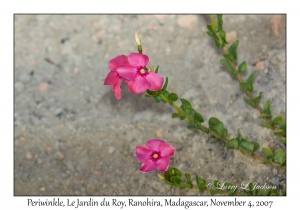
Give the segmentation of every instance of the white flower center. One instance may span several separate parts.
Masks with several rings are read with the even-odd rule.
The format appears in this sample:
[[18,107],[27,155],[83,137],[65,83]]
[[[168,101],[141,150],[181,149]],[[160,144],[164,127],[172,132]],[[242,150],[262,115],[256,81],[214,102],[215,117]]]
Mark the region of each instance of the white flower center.
[[156,158],[154,159],[158,158],[158,154],[153,154],[153,158]]
[[146,72],[146,70],[145,69],[141,69],[140,72],[141,74],[145,74]]

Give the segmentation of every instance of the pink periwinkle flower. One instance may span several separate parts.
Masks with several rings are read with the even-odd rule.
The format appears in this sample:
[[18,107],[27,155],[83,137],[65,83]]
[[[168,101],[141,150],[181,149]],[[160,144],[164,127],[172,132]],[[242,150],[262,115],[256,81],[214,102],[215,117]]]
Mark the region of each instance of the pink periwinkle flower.
[[120,88],[122,80],[122,77],[120,77],[116,70],[122,66],[127,65],[128,65],[128,63],[127,56],[123,55],[120,55],[110,60],[108,64],[108,67],[110,70],[109,74],[107,76],[104,81],[104,85],[112,85],[112,89],[114,92],[114,94],[117,99],[121,99],[121,88]]
[[142,162],[140,169],[141,172],[149,172],[157,168],[160,172],[162,172],[166,171],[169,165],[171,156],[174,154],[175,150],[171,145],[161,140],[157,139],[151,139],[146,142],[146,147],[144,146],[136,146],[136,156],[138,160],[138,161]]
[[161,89],[162,85],[163,85],[164,79],[159,75],[152,71],[148,71],[147,67],[146,67],[149,61],[149,59],[147,55],[136,53],[131,53],[128,57],[127,56],[129,65],[125,65],[121,67],[116,70],[121,77],[124,78],[126,83],[129,90],[130,91],[135,94],[139,94],[144,92],[148,89],[152,91],[155,91]]

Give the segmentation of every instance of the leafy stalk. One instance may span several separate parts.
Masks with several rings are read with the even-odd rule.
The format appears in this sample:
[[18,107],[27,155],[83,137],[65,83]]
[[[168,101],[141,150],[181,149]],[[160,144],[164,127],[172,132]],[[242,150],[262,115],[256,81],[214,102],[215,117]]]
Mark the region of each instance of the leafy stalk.
[[241,63],[237,68],[235,64],[237,60],[237,49],[240,42],[237,40],[231,44],[228,50],[225,44],[229,44],[226,41],[226,34],[223,30],[222,26],[223,24],[222,15],[217,15],[218,19],[217,23],[213,15],[210,16],[212,23],[207,26],[208,31],[207,34],[213,38],[214,38],[216,46],[223,49],[224,60],[223,58],[220,62],[229,72],[233,77],[237,78],[240,84],[240,88],[249,98],[245,98],[246,102],[256,109],[260,112],[260,116],[264,118],[265,122],[262,122],[262,126],[269,128],[273,130],[275,134],[281,137],[281,140],[285,145],[286,141],[286,122],[282,119],[280,124],[275,123],[271,120],[270,101],[267,101],[263,109],[259,103],[262,97],[262,92],[256,97],[250,92],[253,91],[253,83],[256,71],[251,74],[245,82],[240,73],[246,72],[247,68],[246,62]]
[[211,182],[209,182],[195,174],[196,184],[194,184],[191,175],[187,173],[184,174],[186,178],[182,178],[182,172],[178,169],[173,167],[169,169],[162,174],[158,174],[158,177],[162,180],[168,185],[178,187],[182,190],[183,189],[197,189],[200,193],[209,192],[209,194],[214,195],[218,194],[220,195],[239,196],[243,195],[262,196],[271,196],[286,195],[286,189],[277,189],[277,186],[269,186],[269,190],[261,189],[255,189],[254,185],[255,184],[251,182],[244,186],[237,186],[229,182],[220,182],[219,180],[215,180]]
[[186,99],[181,99],[182,104],[181,107],[177,106],[174,102],[178,99],[177,93],[170,93],[166,90],[167,86],[167,79],[166,82],[162,89],[158,91],[147,91],[147,97],[153,97],[157,103],[162,102],[171,106],[177,111],[172,114],[172,118],[178,118],[182,120],[186,120],[189,125],[188,126],[189,129],[198,129],[206,133],[214,136],[219,141],[221,140],[226,143],[226,147],[232,147],[240,151],[242,154],[253,157],[255,159],[259,160],[263,163],[271,164],[271,165],[282,168],[285,168],[285,159],[283,151],[280,153],[279,157],[275,156],[264,158],[264,157],[254,153],[259,148],[259,144],[256,142],[251,142],[243,138],[240,132],[238,132],[238,137],[235,139],[227,139],[228,131],[224,127],[223,123],[216,118],[210,118],[209,123],[209,128],[201,124],[204,120],[201,114],[192,108],[192,105]]

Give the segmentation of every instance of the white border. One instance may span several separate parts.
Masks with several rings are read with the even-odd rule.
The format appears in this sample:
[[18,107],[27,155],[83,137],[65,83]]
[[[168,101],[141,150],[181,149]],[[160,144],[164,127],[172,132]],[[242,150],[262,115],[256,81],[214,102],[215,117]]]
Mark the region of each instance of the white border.
[[[299,15],[297,10],[296,12],[297,5],[290,2],[274,1],[210,1],[180,1],[175,4],[160,0],[144,1],[83,1],[78,4],[78,1],[61,1],[54,0],[46,2],[43,1],[8,1],[2,2],[1,9],[1,63],[2,63],[0,72],[1,84],[0,92],[2,97],[1,110],[1,134],[2,149],[0,158],[1,168],[1,180],[0,178],[1,193],[0,206],[4,209],[14,209],[19,206],[22,209],[33,209],[27,206],[27,199],[33,198],[36,199],[50,199],[54,197],[14,197],[13,194],[13,90],[13,13],[103,13],[107,14],[112,13],[218,13],[286,13],[287,17],[287,113],[288,152],[287,156],[288,162],[288,196],[282,197],[242,197],[245,201],[268,200],[273,200],[275,204],[272,209],[286,208],[286,206],[295,206],[298,198],[296,191],[297,190],[298,182],[296,178],[299,173],[299,166],[296,155],[299,151],[297,143],[299,142],[298,133],[299,126],[296,120],[299,115],[299,75],[299,68],[297,62],[299,55]],[[184,199],[192,198],[190,199],[210,200],[212,197],[184,197]],[[116,197],[116,199],[127,200],[132,197]],[[228,197],[215,197],[219,200],[228,200]],[[63,200],[70,199],[76,199],[76,197],[62,197]],[[164,201],[165,197],[155,197],[155,199]],[[134,197],[135,200],[141,200],[146,197]],[[153,207],[143,207],[143,209],[153,209]],[[44,209],[39,206],[34,209]],[[119,207],[113,208],[108,209],[120,209]],[[94,198],[100,199],[103,197],[95,197]],[[79,197],[83,199],[89,197]],[[115,197],[106,197],[112,199]],[[83,207],[79,209],[88,209]]]

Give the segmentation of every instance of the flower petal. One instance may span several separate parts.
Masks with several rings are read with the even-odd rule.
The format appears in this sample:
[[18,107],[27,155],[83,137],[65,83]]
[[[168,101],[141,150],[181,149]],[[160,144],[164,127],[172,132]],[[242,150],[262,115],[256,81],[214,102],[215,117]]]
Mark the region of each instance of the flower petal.
[[104,81],[104,85],[111,85],[115,83],[119,77],[117,73],[118,72],[112,71],[110,71]]
[[152,151],[148,148],[143,146],[136,146],[136,155],[137,159],[141,162],[145,162],[147,160],[151,158]]
[[136,53],[132,53],[128,56],[128,60],[129,64],[130,64],[136,67],[146,67],[149,61],[149,60],[148,56],[147,56],[143,54]]
[[118,100],[121,99],[121,90],[120,86],[121,86],[122,79],[123,78],[119,77],[118,78],[114,84],[113,83],[112,90],[114,91],[114,95]]
[[153,72],[147,72],[149,73],[145,76],[148,82],[150,82],[151,86],[150,85],[149,90],[153,91],[160,90],[163,84],[164,80],[164,78],[157,74]]
[[147,147],[153,151],[160,151],[160,147],[162,143],[166,143],[165,142],[159,139],[150,139],[152,140],[148,140],[146,143],[146,147]]
[[150,159],[146,161],[141,165],[140,170],[140,171],[146,173],[144,172],[149,172],[155,169],[156,169],[156,161],[154,161],[151,159]]
[[137,75],[135,79],[133,81],[125,80],[126,84],[127,84],[128,90],[135,94],[139,94],[144,92],[150,87],[150,83],[147,81],[145,77]]
[[175,149],[169,144],[164,142],[160,144],[160,148],[159,149],[161,157],[169,157],[173,155],[175,151]]
[[118,67],[117,70],[116,70],[120,77],[124,78],[128,80],[134,80],[137,75],[138,70],[134,66],[130,65],[125,65]]
[[119,55],[121,56],[118,56],[110,60],[108,64],[108,68],[112,71],[116,71],[117,68],[122,65],[127,64],[128,64],[127,56],[123,55]]
[[170,157],[163,157],[165,158],[160,158],[160,159],[156,161],[157,169],[161,172],[162,172],[166,171],[170,163]]

